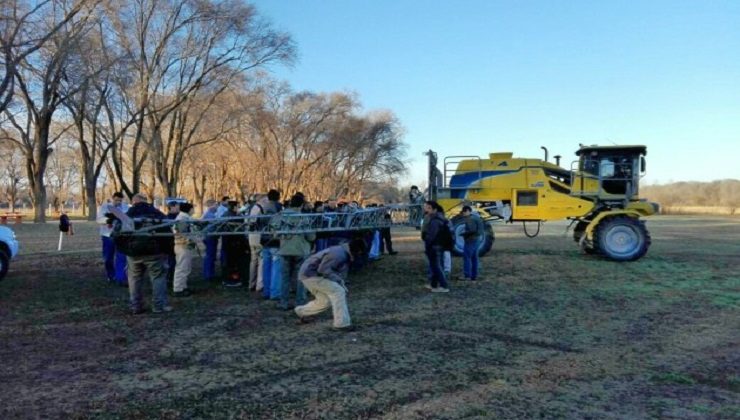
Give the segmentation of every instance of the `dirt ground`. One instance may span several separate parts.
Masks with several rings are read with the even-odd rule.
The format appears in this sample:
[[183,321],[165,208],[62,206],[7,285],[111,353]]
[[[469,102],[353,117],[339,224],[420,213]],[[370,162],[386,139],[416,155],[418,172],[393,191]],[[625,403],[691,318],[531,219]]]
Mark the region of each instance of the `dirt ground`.
[[[740,418],[740,218],[723,217],[654,217],[647,222],[654,242],[647,256],[634,263],[616,263],[580,254],[562,223],[548,223],[536,239],[525,238],[519,226],[497,225],[494,251],[482,260],[483,282],[454,282],[450,294],[431,294],[425,290],[424,262],[416,230],[394,230],[399,255],[386,257],[351,278],[349,305],[357,330],[349,333],[331,332],[329,313],[317,323],[297,326],[294,317],[243,289],[229,290],[202,281],[197,268],[190,280],[197,295],[174,301],[175,311],[165,315],[127,315],[127,290],[105,283],[94,224],[76,223],[76,236],[65,239],[65,251],[56,253],[57,226],[24,224],[16,228],[23,249],[0,288],[0,418],[376,418],[399,419],[432,418]],[[454,260],[456,272],[462,261]]]

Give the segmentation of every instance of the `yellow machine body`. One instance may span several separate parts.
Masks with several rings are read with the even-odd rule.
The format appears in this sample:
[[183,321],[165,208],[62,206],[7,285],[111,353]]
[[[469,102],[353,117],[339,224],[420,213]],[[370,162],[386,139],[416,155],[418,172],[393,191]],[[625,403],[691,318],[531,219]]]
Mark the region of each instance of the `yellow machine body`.
[[513,158],[511,153],[492,153],[487,160],[464,160],[459,163],[456,173],[450,179],[449,194],[438,196],[438,203],[449,212],[457,212],[462,202],[510,202],[512,213],[511,221],[537,221],[556,220],[572,217],[581,217],[589,213],[594,207],[594,202],[577,196],[570,195],[570,186],[566,184],[562,178],[548,176],[547,172],[563,174],[563,170],[555,165],[538,159]]
[[[584,247],[599,250],[599,240],[603,249],[613,246],[619,251],[619,244],[627,240],[646,242],[645,249],[628,256],[624,260],[640,258],[649,245],[649,237],[639,217],[655,214],[658,210],[657,204],[641,200],[639,196],[639,181],[645,167],[646,146],[583,146],[575,153],[579,158],[568,169],[544,159],[514,157],[512,153],[491,153],[486,158],[463,156],[445,158],[443,172],[436,169],[436,154],[433,165],[430,154],[430,185],[438,185],[433,196],[444,209],[448,217],[456,216],[464,205],[473,205],[487,219],[502,219],[507,222],[535,222],[568,219],[577,220],[575,239]],[[597,232],[598,225],[610,218],[614,226],[613,231]]]

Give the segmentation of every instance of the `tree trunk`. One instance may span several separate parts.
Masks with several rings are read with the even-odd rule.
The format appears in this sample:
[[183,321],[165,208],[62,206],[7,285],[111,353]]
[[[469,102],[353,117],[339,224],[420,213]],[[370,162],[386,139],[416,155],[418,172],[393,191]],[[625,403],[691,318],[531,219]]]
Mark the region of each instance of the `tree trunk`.
[[[198,203],[199,214],[204,214],[204,200],[206,185],[207,177],[203,174],[200,175],[200,179],[199,181],[198,176],[195,172],[192,177],[193,185],[193,190],[195,197],[195,202]],[[200,180],[200,186],[198,185]]]
[[34,204],[34,223],[46,223],[46,214],[47,196],[44,177],[50,151],[48,147],[48,138],[51,120],[51,115],[45,115],[36,122],[34,133],[35,138],[33,154],[33,160],[30,164],[31,168],[29,175]]
[[96,186],[96,180],[92,179],[94,177],[86,177],[85,182],[85,186],[84,190],[86,194],[87,199],[86,203],[87,209],[87,221],[95,221],[97,217],[97,201],[96,197],[97,193]]
[[[87,199],[88,195],[86,189],[87,188],[81,188],[81,208],[83,217],[88,215],[91,214],[87,212],[87,204],[88,200]],[[81,172],[80,170],[80,186],[86,185],[85,184],[85,177],[82,170]],[[90,219],[88,216],[87,220],[96,220],[94,219]]]
[[46,204],[47,198],[45,186],[43,184],[43,175],[39,178],[34,175],[34,180],[32,188],[32,195],[34,203],[34,223],[46,223]]
[[15,176],[11,177],[10,205],[11,213],[15,213],[16,208],[16,204],[18,189],[18,180]]

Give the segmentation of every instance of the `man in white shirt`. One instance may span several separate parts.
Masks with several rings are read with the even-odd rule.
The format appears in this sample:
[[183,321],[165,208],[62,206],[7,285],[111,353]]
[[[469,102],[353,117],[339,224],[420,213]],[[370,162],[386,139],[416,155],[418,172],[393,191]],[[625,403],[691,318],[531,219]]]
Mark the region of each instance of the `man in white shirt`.
[[111,211],[108,209],[114,207],[125,213],[129,206],[123,202],[123,194],[116,191],[108,202],[102,204],[98,210],[96,220],[99,225],[99,231],[102,241],[102,248],[107,280],[112,283],[122,286],[128,286],[127,275],[127,260],[125,255],[117,251],[113,240],[110,236],[112,231],[112,224],[109,224],[109,218],[105,215]]

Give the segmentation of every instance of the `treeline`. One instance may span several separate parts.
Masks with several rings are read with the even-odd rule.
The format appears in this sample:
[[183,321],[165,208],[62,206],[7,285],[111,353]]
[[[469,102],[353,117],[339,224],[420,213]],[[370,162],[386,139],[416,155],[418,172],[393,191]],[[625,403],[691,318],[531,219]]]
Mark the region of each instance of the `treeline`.
[[48,198],[56,207],[74,196],[86,203],[87,213],[93,219],[98,202],[115,189],[130,195],[143,191],[151,196],[186,196],[201,204],[205,198],[225,194],[243,198],[252,193],[279,187],[286,195],[299,190],[310,196],[353,195],[353,199],[390,182],[406,170],[405,151],[400,123],[391,111],[363,112],[359,98],[349,93],[294,92],[288,85],[269,76],[269,70],[276,65],[292,65],[297,51],[291,35],[278,31],[244,0],[7,0],[0,5],[0,68],[4,69],[0,85],[0,178],[6,201],[13,205],[27,196],[35,208],[35,221],[44,221]]
[[645,185],[641,187],[641,196],[653,201],[660,203],[661,207],[670,212],[702,212],[701,208],[726,208],[729,214],[739,214],[740,212],[740,191],[740,180],[728,179],[709,182],[677,182],[659,185]]

